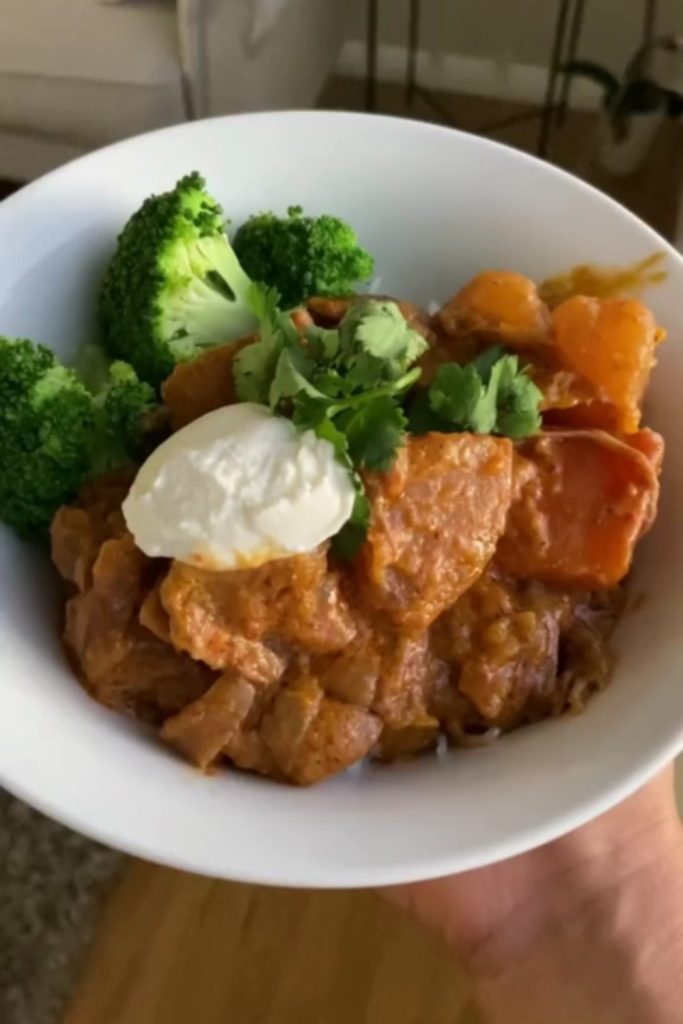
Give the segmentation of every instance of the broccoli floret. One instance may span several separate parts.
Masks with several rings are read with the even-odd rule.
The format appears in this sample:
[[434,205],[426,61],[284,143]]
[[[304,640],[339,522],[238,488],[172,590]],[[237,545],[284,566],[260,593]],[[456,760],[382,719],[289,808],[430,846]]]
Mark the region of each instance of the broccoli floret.
[[73,372],[60,365],[50,351],[29,341],[0,338],[0,518],[25,538],[45,532],[57,507],[72,498],[88,473],[91,462],[91,447],[96,425],[92,397]]
[[132,368],[122,363],[115,363],[103,388],[95,395],[85,386],[74,371],[62,366],[51,351],[26,339],[0,338],[0,518],[25,538],[44,537],[57,508],[74,498],[85,481],[101,472],[126,464],[139,454],[144,443],[147,418],[154,408],[153,389],[139,382]]
[[108,377],[102,389],[97,392],[94,399],[100,433],[99,444],[99,463],[106,468],[120,465],[130,458],[134,458],[144,452],[147,435],[158,407],[154,389],[148,384],[140,380],[132,366],[122,361],[114,361],[108,369]]
[[117,248],[105,276],[99,302],[99,320],[106,349],[113,356],[129,361],[143,380],[158,386],[170,373],[178,362],[189,360],[205,348],[249,334],[256,322],[248,303],[252,285],[226,238],[221,206],[206,193],[203,179],[196,171],[180,180],[172,191],[148,198],[130,219],[119,236]]
[[359,245],[356,234],[350,226],[338,218],[326,215],[315,217],[304,216],[300,206],[289,207],[287,218],[268,213],[252,217],[238,230],[233,245],[245,271],[252,279],[277,289],[286,308],[295,307],[311,295],[345,296],[352,293],[358,282],[369,280],[374,272],[374,258]]

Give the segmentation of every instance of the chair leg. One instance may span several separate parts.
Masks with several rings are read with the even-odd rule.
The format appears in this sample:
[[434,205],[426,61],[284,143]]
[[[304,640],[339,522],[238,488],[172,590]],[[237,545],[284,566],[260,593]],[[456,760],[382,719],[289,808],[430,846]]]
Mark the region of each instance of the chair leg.
[[557,88],[561,71],[562,58],[565,48],[565,39],[573,0],[560,0],[551,55],[546,94],[542,115],[538,144],[538,154],[542,157],[547,157],[556,108]]
[[421,13],[421,0],[410,0],[408,31],[408,52],[407,57],[405,102],[408,108],[412,105],[417,89],[417,55],[419,50]]
[[[586,0],[576,0],[569,33],[569,38],[565,60],[568,62],[576,59],[583,28],[586,6]],[[571,76],[565,73],[563,77],[559,105],[557,112],[557,124],[562,125],[565,121],[569,105],[572,83]]]
[[651,44],[656,34],[658,11],[658,0],[645,0],[644,7],[643,34],[643,45],[647,45]]
[[366,55],[365,107],[367,112],[375,112],[377,104],[377,69],[378,35],[379,0],[367,0]]

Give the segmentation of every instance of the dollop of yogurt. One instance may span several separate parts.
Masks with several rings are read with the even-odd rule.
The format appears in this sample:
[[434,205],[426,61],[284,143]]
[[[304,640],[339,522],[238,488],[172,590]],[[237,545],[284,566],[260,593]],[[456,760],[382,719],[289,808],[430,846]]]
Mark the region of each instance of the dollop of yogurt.
[[299,433],[289,420],[272,414],[263,406],[243,402],[211,412],[178,431],[154,451],[141,468],[122,507],[125,519],[138,547],[150,557],[166,557],[212,570],[254,567],[276,558],[307,552],[335,534],[350,517],[355,499],[354,485],[347,470],[337,461],[333,446],[310,431]]

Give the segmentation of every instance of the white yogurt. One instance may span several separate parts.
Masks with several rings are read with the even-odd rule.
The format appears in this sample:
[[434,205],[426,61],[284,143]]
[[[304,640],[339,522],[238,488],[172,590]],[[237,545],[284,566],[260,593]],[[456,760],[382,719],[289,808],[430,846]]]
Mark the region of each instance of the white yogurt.
[[244,402],[211,412],[174,434],[150,455],[138,474],[123,507],[126,522],[139,548],[150,557],[166,557],[213,570],[253,567],[275,558],[307,552],[335,534],[350,517],[356,494],[348,471],[337,461],[332,445],[309,431],[300,434],[289,420],[271,414],[264,406]]

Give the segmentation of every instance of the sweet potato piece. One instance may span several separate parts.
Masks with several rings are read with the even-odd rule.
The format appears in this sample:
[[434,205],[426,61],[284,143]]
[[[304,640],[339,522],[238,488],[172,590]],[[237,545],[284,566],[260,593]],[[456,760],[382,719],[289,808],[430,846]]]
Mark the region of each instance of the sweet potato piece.
[[609,587],[619,582],[629,571],[636,542],[649,527],[654,519],[658,494],[657,467],[640,451],[600,430],[548,433],[520,444],[515,459],[515,495],[505,533],[498,547],[496,562],[504,570],[519,578],[536,578],[549,583],[577,585],[590,588]]
[[624,442],[644,455],[651,464],[658,475],[661,470],[664,456],[665,446],[662,436],[647,427],[632,434],[625,435],[623,438]]
[[361,592],[373,610],[382,609],[396,623],[410,629],[425,629],[475,581],[494,552],[496,543],[502,533],[511,499],[512,446],[508,439],[462,434],[432,434],[410,438],[390,474],[366,474],[366,486],[372,505],[372,521],[366,542],[357,561],[356,573]]
[[475,333],[491,343],[499,342],[514,348],[547,343],[550,330],[550,316],[547,308],[540,298],[535,283],[528,278],[514,272],[493,270],[480,273],[443,306],[436,316],[436,323],[449,335]]
[[[598,400],[589,393],[582,397],[573,387],[568,390],[564,390],[559,401],[555,404],[552,399],[544,401],[541,407],[543,412],[543,421],[549,427],[582,430],[603,430],[615,434],[619,434],[620,415],[616,407],[608,402]],[[547,393],[535,375],[534,381]]]
[[[616,428],[626,433],[636,431],[640,420],[640,405],[655,361],[655,349],[662,336],[650,311],[639,301],[632,299],[599,299],[577,295],[558,306],[552,314],[554,344],[567,366],[580,374],[595,387],[597,401],[614,406]],[[591,425],[587,410],[584,425]],[[605,424],[603,420],[595,425]]]
[[312,296],[307,301],[307,310],[318,325],[326,327],[334,327],[342,320],[351,305],[352,299],[347,297]]
[[211,411],[236,402],[233,374],[234,358],[241,349],[252,342],[255,338],[250,336],[239,341],[209,349],[192,361],[178,365],[162,386],[162,398],[169,412],[171,428],[176,431]]

